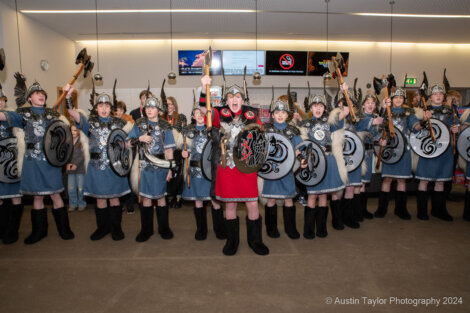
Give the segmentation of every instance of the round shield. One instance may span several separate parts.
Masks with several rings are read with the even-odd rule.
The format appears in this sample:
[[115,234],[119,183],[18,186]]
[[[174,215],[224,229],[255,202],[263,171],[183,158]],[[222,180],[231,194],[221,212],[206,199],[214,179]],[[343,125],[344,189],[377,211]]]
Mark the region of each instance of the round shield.
[[132,163],[132,150],[126,146],[126,142],[127,134],[121,129],[114,129],[110,134],[108,138],[107,153],[110,161],[110,165],[113,171],[118,175],[122,177],[128,175],[131,169]]
[[[400,161],[404,154],[407,145],[406,140],[402,132],[397,128],[395,128],[395,136],[393,137],[388,136],[387,139],[386,146],[383,147],[382,151],[381,162],[388,164],[394,164]],[[380,144],[374,144],[374,151],[377,156],[380,152]]]
[[427,127],[420,130],[419,132],[410,134],[410,145],[414,152],[421,157],[426,158],[434,158],[438,157],[444,153],[447,149],[450,143],[450,132],[447,126],[440,120],[431,118],[431,122],[434,132],[436,140],[437,141],[433,142],[428,128]]
[[235,165],[240,172],[247,174],[254,173],[261,169],[266,160],[268,149],[268,142],[264,133],[260,130],[260,126],[257,124],[252,124],[242,130],[235,139],[235,142],[233,150],[233,157]]
[[71,130],[69,126],[60,120],[54,120],[47,128],[43,140],[44,151],[47,161],[53,166],[57,167],[61,167],[65,165],[69,160],[73,152],[73,142]]
[[204,145],[201,157],[201,164],[202,172],[205,178],[211,181],[212,179],[212,170],[211,166],[212,158],[212,147],[213,141],[210,137],[210,139],[208,139]]
[[268,154],[265,162],[258,172],[258,176],[264,179],[269,180],[281,179],[289,173],[290,173],[294,165],[296,159],[295,156],[295,150],[290,140],[281,134],[275,133],[265,133],[269,144],[268,149]]
[[361,164],[364,158],[365,149],[361,139],[356,133],[349,130],[345,130],[345,136],[343,146],[343,155],[345,162],[346,168],[348,172],[352,172],[358,168]]
[[460,134],[457,140],[457,149],[459,153],[465,161],[470,162],[470,127],[466,127]]
[[323,179],[326,173],[327,169],[327,159],[325,154],[322,148],[316,142],[306,139],[303,143],[299,145],[296,149],[298,149],[302,146],[307,147],[300,152],[307,160],[308,167],[304,168],[300,168],[300,162],[298,161],[295,162],[294,171],[296,174],[296,179],[303,184],[307,186],[314,186],[320,183]]
[[0,182],[5,183],[15,183],[21,180],[18,175],[17,162],[17,139],[14,137],[9,137],[0,140]]

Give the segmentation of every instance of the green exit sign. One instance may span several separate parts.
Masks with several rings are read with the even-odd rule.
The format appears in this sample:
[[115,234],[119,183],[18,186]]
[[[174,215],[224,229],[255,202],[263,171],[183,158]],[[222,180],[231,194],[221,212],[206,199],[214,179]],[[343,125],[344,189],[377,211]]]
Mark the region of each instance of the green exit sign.
[[407,85],[416,85],[417,81],[417,78],[406,78],[405,83]]

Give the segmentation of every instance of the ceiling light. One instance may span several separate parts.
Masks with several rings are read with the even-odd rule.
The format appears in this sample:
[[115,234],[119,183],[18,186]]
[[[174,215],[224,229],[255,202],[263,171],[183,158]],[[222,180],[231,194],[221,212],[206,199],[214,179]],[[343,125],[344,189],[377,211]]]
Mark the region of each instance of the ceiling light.
[[[255,10],[224,9],[174,9],[171,13],[255,13]],[[21,10],[22,13],[29,14],[92,14],[96,13],[96,10]],[[168,13],[172,10],[166,9],[144,9],[122,10],[106,10],[100,9],[97,13],[103,14],[104,13]]]
[[368,16],[389,17],[398,17],[419,18],[449,18],[453,19],[458,18],[456,19],[465,18],[470,18],[470,15],[451,15],[423,14],[406,14],[392,13],[394,14],[388,13],[350,13],[351,15]]

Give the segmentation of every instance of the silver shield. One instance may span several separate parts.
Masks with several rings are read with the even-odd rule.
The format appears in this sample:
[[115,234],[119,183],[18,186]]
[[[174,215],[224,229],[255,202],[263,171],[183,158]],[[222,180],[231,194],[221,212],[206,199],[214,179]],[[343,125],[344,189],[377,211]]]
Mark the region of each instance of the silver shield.
[[57,167],[61,167],[65,165],[69,160],[72,155],[73,151],[73,142],[71,130],[69,126],[60,120],[54,120],[47,128],[43,140],[44,151],[47,161],[53,166]]
[[15,183],[21,180],[18,175],[17,162],[17,139],[14,137],[9,137],[0,140],[0,182],[5,183]]
[[348,172],[352,172],[358,168],[361,164],[364,158],[365,149],[361,139],[356,133],[349,130],[345,130],[345,136],[343,146],[343,155],[345,162],[346,168]]
[[132,150],[126,146],[126,142],[127,134],[121,129],[114,129],[110,134],[108,138],[107,149],[108,156],[110,161],[110,165],[113,171],[118,175],[122,177],[128,175],[131,169],[132,163]]
[[[388,164],[394,164],[400,161],[404,154],[407,144],[406,139],[401,131],[397,128],[394,128],[395,136],[393,137],[388,136],[386,140],[387,140],[386,146],[383,147],[382,152],[381,162]],[[377,156],[380,152],[380,146],[378,143],[374,145],[374,151]]]
[[462,157],[465,161],[470,162],[470,127],[466,127],[460,134],[457,141],[457,148],[458,152]]
[[269,143],[266,161],[258,172],[258,176],[267,180],[272,180],[281,179],[291,172],[295,162],[295,150],[290,140],[281,134],[275,133],[266,133],[266,137]]
[[[314,186],[320,183],[323,179],[326,173],[327,169],[327,161],[326,156],[322,148],[316,142],[306,139],[303,143],[295,148],[301,150],[303,157],[307,159],[308,166],[305,168],[300,168],[300,162],[298,161],[295,162],[294,171],[296,174],[295,176],[298,181],[307,186]],[[303,145],[306,149],[300,149]]]
[[431,123],[435,134],[436,142],[432,141],[428,127],[422,129],[416,133],[410,133],[410,145],[414,152],[421,157],[426,158],[434,158],[438,157],[444,153],[449,146],[451,138],[449,128],[440,120],[431,118]]

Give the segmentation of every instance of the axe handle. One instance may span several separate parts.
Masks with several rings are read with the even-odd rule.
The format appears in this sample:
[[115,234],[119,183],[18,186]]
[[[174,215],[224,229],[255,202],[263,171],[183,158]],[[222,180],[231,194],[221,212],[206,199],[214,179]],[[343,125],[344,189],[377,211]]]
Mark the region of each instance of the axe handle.
[[[453,149],[453,154],[455,155],[457,151],[456,150],[456,133],[452,133]],[[455,109],[456,108],[452,107],[453,117],[453,125],[456,125],[456,114]]]
[[[211,102],[210,85],[207,85],[206,88],[206,111],[207,109],[206,118],[206,123],[207,131],[210,131],[212,127],[212,117]],[[210,67],[209,65],[205,65],[204,68],[204,75],[209,76],[210,76]]]
[[[389,106],[386,106],[386,110],[387,114],[390,136],[393,137],[395,136],[393,121],[391,110]],[[389,96],[387,87],[383,89],[383,91],[385,98],[389,98]]]
[[[75,74],[72,79],[69,83],[71,85],[73,85],[82,71],[84,70],[85,66],[82,62],[79,68]],[[62,93],[54,105],[53,108],[55,111],[58,111],[59,106],[64,99],[67,93],[63,92]]]
[[[383,150],[383,146],[381,144],[380,146],[379,153],[377,157],[377,160],[375,168],[378,169],[379,169],[381,161],[382,154]],[[387,131],[386,133],[385,128],[382,135],[382,140],[385,140],[387,136]]]
[[[352,117],[352,121],[355,122],[356,122],[357,119],[354,110],[354,108],[347,92],[347,90],[343,90],[343,94],[347,102],[347,104],[349,108],[350,113]],[[338,68],[340,67],[336,67],[336,71],[340,84],[343,84],[344,82],[341,72],[342,71]]]
[[[189,154],[188,157],[185,158],[185,170],[187,177],[187,184],[188,188],[190,188],[190,184],[189,167]],[[185,137],[184,135],[184,150],[187,151],[186,135]]]
[[[426,118],[428,123],[428,126],[431,138],[433,143],[437,142],[436,141],[436,139],[435,134],[433,129],[432,124],[429,118]],[[424,110],[427,111],[427,106],[426,101],[423,96],[422,98],[421,96],[421,100]]]

